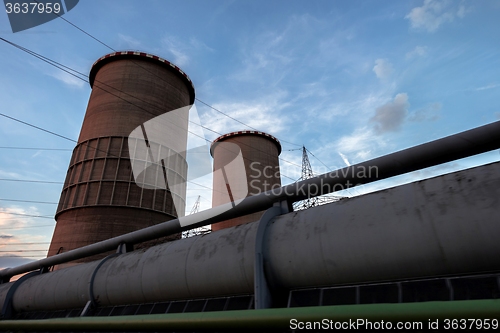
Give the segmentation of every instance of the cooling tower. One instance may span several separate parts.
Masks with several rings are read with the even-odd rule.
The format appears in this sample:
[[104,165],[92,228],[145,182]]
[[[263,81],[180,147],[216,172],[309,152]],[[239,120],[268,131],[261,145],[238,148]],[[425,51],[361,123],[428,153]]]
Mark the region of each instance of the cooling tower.
[[[133,144],[132,151],[156,151],[164,147],[148,138],[148,127],[143,124],[153,122],[162,114],[193,104],[195,95],[194,88],[188,76],[176,66],[159,57],[144,53],[127,51],[107,54],[94,63],[90,72],[89,80],[92,90],[77,145],[73,152],[55,217],[57,222],[48,255],[54,255],[133,231],[184,215],[183,208],[176,211],[174,202],[180,203],[176,207],[185,207],[185,187],[174,193],[165,186],[138,186],[135,181],[129,153],[129,142]],[[181,182],[187,178],[187,164],[185,158],[188,120],[186,112],[185,116],[173,117],[171,126],[175,129],[176,147],[183,147],[177,152],[175,163],[165,163],[157,157],[156,166],[163,165],[160,175],[175,174]],[[137,139],[130,141],[129,136],[134,129],[144,133],[143,140]],[[95,260],[96,256],[84,260]],[[149,165],[144,161],[145,170]],[[149,158],[154,161],[155,156]]]
[[[278,157],[281,152],[281,145],[278,139],[266,133],[257,131],[238,131],[223,135],[214,140],[211,147],[211,153],[214,160],[213,165],[214,170],[212,203],[213,207],[252,195],[258,194],[281,186],[279,163]],[[255,213],[221,222],[211,225],[212,231],[215,231],[258,220],[264,212]],[[242,158],[242,163],[234,163],[239,156]]]

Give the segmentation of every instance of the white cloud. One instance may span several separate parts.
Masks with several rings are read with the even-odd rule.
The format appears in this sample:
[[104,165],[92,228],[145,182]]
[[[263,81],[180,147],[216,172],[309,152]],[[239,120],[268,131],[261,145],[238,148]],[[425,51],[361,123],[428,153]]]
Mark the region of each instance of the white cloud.
[[70,86],[74,86],[75,87],[80,88],[84,87],[86,83],[85,81],[66,72],[57,69],[47,74],[66,84]]
[[[211,106],[222,111],[230,116],[251,127],[271,134],[275,134],[281,132],[286,128],[287,118],[279,115],[281,110],[290,105],[286,101],[287,93],[278,91],[251,102],[233,102],[229,101],[216,103]],[[198,110],[207,110],[200,114],[202,125],[216,132],[223,134],[234,131],[249,129],[240,123],[211,109],[205,108],[199,105]],[[214,140],[218,134],[211,132],[206,132],[205,135]]]
[[453,21],[455,17],[463,18],[469,10],[465,6],[461,4],[458,9],[453,8],[456,3],[448,0],[438,1],[440,0],[424,0],[423,6],[413,8],[405,18],[410,20],[411,27],[415,29],[421,29],[426,30],[429,32],[434,32],[444,23]]
[[496,112],[496,114],[495,114],[497,119],[499,119],[500,121],[500,112]]
[[465,17],[466,14],[470,12],[471,12],[471,8],[468,8],[461,4],[458,9],[456,14],[457,14],[458,17],[461,18]]
[[353,96],[346,96],[343,102],[335,103],[328,108],[322,107],[323,112],[330,109],[339,111],[334,113],[339,116],[336,116],[331,119],[317,115],[309,114],[309,118],[313,119],[317,123],[319,118],[322,122],[327,121],[341,122],[344,129],[349,128],[353,128],[351,134],[345,134],[333,142],[331,140],[331,136],[336,134],[322,132],[326,139],[321,144],[321,148],[318,148],[317,156],[325,155],[330,156],[331,151],[337,152],[339,157],[330,161],[324,161],[330,166],[337,165],[331,169],[343,168],[347,163],[355,163],[369,159],[381,152],[388,144],[384,136],[376,135],[372,125],[366,121],[373,115],[374,110],[379,106],[387,102],[387,100],[393,96],[393,87],[386,87],[378,92],[372,92],[364,95],[359,93]]
[[161,40],[162,47],[159,51],[160,54],[166,53],[170,55],[169,58],[172,62],[179,66],[186,66],[191,61],[191,57],[194,57],[196,53],[200,52],[214,52],[214,50],[205,44],[194,37],[191,37],[189,41],[184,41],[177,38],[173,36],[166,36]]
[[253,41],[244,46],[241,53],[243,54],[241,69],[230,76],[228,79],[242,81],[267,83],[268,85],[275,86],[287,75],[289,70],[287,68],[294,60],[292,53],[294,52],[286,51],[288,47],[283,39],[283,36],[277,36],[274,34],[268,33],[259,36],[255,42]]
[[406,54],[406,59],[410,59],[419,57],[423,57],[427,55],[427,46],[416,46],[414,49]]
[[355,152],[361,150],[368,148],[371,134],[371,131],[366,128],[356,129],[353,134],[341,137],[336,145],[343,151],[349,153]]
[[[327,28],[329,22],[317,19],[309,14],[303,14],[299,15],[291,15],[287,20],[286,25],[278,29],[273,29],[260,32],[254,35],[250,34],[241,39],[240,43],[241,47],[239,52],[241,55],[241,70],[236,72],[229,77],[232,80],[263,83],[269,86],[275,86],[289,75],[294,75],[295,71],[300,71],[306,63],[310,65],[315,65],[322,50],[317,50],[321,43],[317,37],[318,31],[322,31]],[[292,68],[292,63],[296,63],[298,67]],[[330,61],[333,55],[328,54]],[[304,54],[304,50],[312,51]]]
[[162,43],[167,52],[173,56],[172,62],[181,67],[186,65],[190,60],[188,55],[187,48],[188,48],[186,44],[179,42],[176,38],[166,36],[162,41]]
[[4,171],[0,169],[0,178],[18,178],[16,179],[22,178],[22,175],[18,173],[8,171]]
[[210,52],[214,52],[215,50],[206,44],[194,37],[191,37],[190,40],[190,45],[195,49],[208,51]]
[[408,95],[405,93],[400,93],[395,96],[394,100],[387,103],[377,108],[374,116],[369,121],[374,124],[374,130],[375,134],[382,134],[388,132],[392,132],[396,131],[400,129],[408,113],[408,109],[409,105],[408,100]]
[[[0,248],[2,252],[2,256],[0,256],[0,269],[3,267],[11,267],[32,260],[26,258],[40,258],[46,256],[46,251],[39,251],[48,248],[48,244],[44,245],[38,243],[47,241],[44,235],[36,234],[30,234],[30,232],[36,233],[39,228],[27,229],[40,223],[31,215],[38,216],[40,214],[36,207],[30,207],[26,209],[17,207],[0,208]],[[22,246],[18,244],[22,242]],[[14,261],[13,257],[17,258]]]
[[393,69],[391,63],[385,59],[377,59],[375,62],[375,67],[374,65],[373,70],[376,75],[379,79],[385,79],[389,78],[392,74],[393,73]]
[[127,48],[130,48],[136,50],[137,50],[143,47],[142,42],[130,36],[119,33],[118,35],[120,42],[120,44],[122,44],[126,45]]
[[436,102],[416,111],[409,115],[408,120],[411,121],[415,122],[430,121],[434,121],[438,119],[439,119],[439,112],[442,108],[442,104],[437,102]]
[[346,155],[340,152],[338,152],[339,155],[347,166],[351,166],[351,164],[348,159]]
[[488,84],[490,85],[480,87],[475,89],[474,90],[478,91],[491,89],[495,88],[500,87],[500,84]]
[[86,80],[88,80],[86,65],[82,66],[78,64],[84,64],[84,60],[77,57],[68,62],[63,56],[62,59],[56,60],[68,68],[74,69],[72,70],[66,69],[67,71],[56,68],[50,65],[45,63],[41,64],[37,62],[33,61],[29,61],[28,63],[42,73],[58,80],[69,86],[74,87],[81,88],[86,86],[87,84]]
[[338,152],[341,157],[343,156],[351,163],[356,163],[370,158],[381,148],[387,146],[386,141],[381,137],[375,135],[372,128],[366,126],[355,129],[353,133],[342,137],[331,145],[326,145],[325,150],[334,150]]
[[[340,94],[338,88],[332,88],[331,84],[325,81],[319,80],[318,82],[302,84],[298,90],[298,93],[291,93],[288,95],[295,96],[288,101],[293,107],[294,112],[286,115],[293,120],[291,121],[300,122],[302,128],[308,131],[318,129],[317,124],[335,123],[342,121],[344,126],[351,124],[359,125],[359,121],[365,120],[367,115],[371,115],[376,106],[380,105],[393,95],[393,89],[392,85],[385,85],[378,87],[378,91],[363,91],[358,87],[352,87]],[[324,133],[319,129],[318,134]]]
[[22,215],[38,215],[38,211],[34,208],[29,210],[26,210],[22,208],[14,207],[5,207],[7,208],[0,207],[0,226],[4,227],[15,228],[24,228],[31,219]]

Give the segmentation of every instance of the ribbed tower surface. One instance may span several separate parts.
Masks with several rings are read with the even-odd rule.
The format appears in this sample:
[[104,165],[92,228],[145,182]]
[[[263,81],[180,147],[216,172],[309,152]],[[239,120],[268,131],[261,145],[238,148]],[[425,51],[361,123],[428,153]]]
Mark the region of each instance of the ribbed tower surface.
[[[191,105],[194,101],[195,93],[191,80],[181,69],[164,59],[145,53],[126,51],[107,54],[99,59],[93,64],[89,77],[92,90],[77,145],[73,152],[56,214],[56,226],[48,254],[50,256],[104,240],[175,218],[185,212],[177,212],[173,203],[174,199],[185,204],[185,189],[173,194],[166,188],[149,189],[139,186],[135,183],[130,159],[128,138],[133,130],[150,120],[167,112]],[[186,179],[187,169],[184,152],[186,148],[188,117],[177,117],[174,125],[180,129],[177,137],[184,151],[177,151],[180,161],[172,172],[176,172],[181,179]],[[145,144],[144,140],[137,140],[133,143],[138,147]],[[81,260],[81,262],[93,260],[102,255]]]

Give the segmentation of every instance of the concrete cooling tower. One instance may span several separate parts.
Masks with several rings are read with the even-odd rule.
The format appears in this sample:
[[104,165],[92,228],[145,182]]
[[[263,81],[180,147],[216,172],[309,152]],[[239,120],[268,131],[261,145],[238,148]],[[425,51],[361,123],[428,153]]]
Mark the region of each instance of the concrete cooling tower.
[[[277,187],[281,187],[279,164],[279,155],[281,151],[281,145],[278,139],[266,133],[257,131],[238,131],[223,135],[214,140],[211,147],[211,153],[214,160],[213,165],[214,170],[212,203],[213,207],[252,195],[258,194]],[[250,222],[258,221],[264,212],[258,212],[214,224],[210,227],[215,231]],[[241,152],[242,164],[232,162]]]
[[[91,68],[89,79],[92,90],[77,145],[74,149],[56,213],[56,226],[48,254],[50,256],[127,233],[184,215],[185,187],[177,186],[177,192],[171,191],[168,186],[157,186],[158,181],[151,186],[138,186],[134,177],[135,166],[131,166],[129,144],[132,152],[141,151],[148,152],[144,158],[144,174],[151,165],[159,167],[160,172],[153,173],[157,179],[172,175],[178,179],[175,183],[184,184],[187,174],[187,164],[185,158],[188,119],[187,114],[170,118],[171,131],[164,131],[165,135],[176,136],[176,143],[169,148],[155,141],[161,131],[148,137],[156,119],[170,111],[192,105],[195,97],[194,88],[190,79],[181,69],[164,59],[145,53],[127,51],[108,54],[97,60]],[[142,134],[133,139],[128,137],[138,131]],[[175,146],[176,152],[165,152]],[[143,181],[152,177],[143,175]],[[163,157],[168,157],[170,161],[164,162]],[[97,259],[92,257],[83,261],[89,261]]]

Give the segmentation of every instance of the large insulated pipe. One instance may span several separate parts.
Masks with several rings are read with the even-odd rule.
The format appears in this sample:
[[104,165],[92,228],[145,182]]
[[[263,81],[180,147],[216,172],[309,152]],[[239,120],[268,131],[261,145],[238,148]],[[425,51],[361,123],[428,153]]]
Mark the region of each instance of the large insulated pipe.
[[[95,243],[166,221],[184,215],[185,190],[178,193],[165,187],[148,188],[137,184],[131,163],[129,150],[144,151],[153,144],[158,145],[151,137],[147,122],[161,115],[193,104],[195,94],[191,80],[182,70],[166,60],[147,53],[125,51],[107,54],[96,61],[91,68],[89,79],[92,89],[77,145],[73,152],[55,218],[57,222],[48,254],[51,256]],[[175,132],[175,142],[169,142],[170,148],[175,147],[178,162],[170,173],[175,173],[185,180],[187,175],[187,164],[185,160],[187,138],[188,112],[184,116],[170,117],[169,121],[174,129],[166,132]],[[144,130],[144,139],[130,141],[129,136],[137,128]],[[174,206],[182,208],[179,212]]]
[[[500,233],[500,162],[490,164],[352,198],[276,217],[268,226],[263,241],[263,255],[267,280],[274,289],[292,289],[445,276],[451,276],[500,271],[500,244],[497,237]],[[254,293],[254,263],[257,223],[249,223],[200,236],[174,241],[153,247],[124,254],[109,259],[98,269],[99,262],[87,263],[32,277],[21,283],[14,294],[13,303],[14,311],[27,311],[81,308],[89,301],[89,282],[95,270],[93,296],[103,306],[202,298]],[[0,286],[0,305],[5,296],[12,283]]]
[[204,211],[130,233],[49,258],[42,259],[37,261],[0,271],[0,278],[4,279],[27,272],[115,249],[122,243],[133,244],[180,232],[181,231],[222,221],[258,211],[271,207],[275,202],[286,201],[291,202],[328,193],[359,184],[363,184],[447,162],[500,148],[500,120],[487,125],[377,158],[299,182],[285,186],[275,190],[248,197],[236,203],[229,203]]
[[[228,133],[215,139],[211,146],[211,153],[214,159],[213,166],[213,180],[212,205],[214,207],[253,195],[259,194],[273,188],[281,187],[279,164],[279,155],[281,151],[281,145],[278,139],[264,132],[247,130]],[[262,211],[217,223],[210,227],[214,231],[258,220],[263,215],[264,211]],[[232,148],[237,148],[241,158],[241,164],[234,161],[236,153]]]

